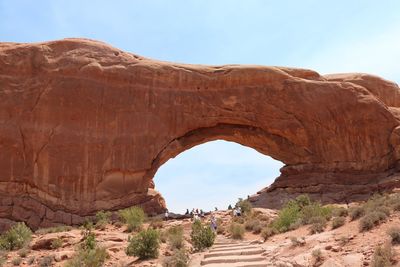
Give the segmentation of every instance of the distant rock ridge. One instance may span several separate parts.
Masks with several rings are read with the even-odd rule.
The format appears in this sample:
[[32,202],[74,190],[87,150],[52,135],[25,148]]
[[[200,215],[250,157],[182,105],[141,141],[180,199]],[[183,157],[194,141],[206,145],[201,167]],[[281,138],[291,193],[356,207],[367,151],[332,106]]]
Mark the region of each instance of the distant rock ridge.
[[103,209],[115,210],[133,205],[142,205],[149,213],[161,213],[165,207],[165,202],[159,193],[154,190],[153,177],[159,167],[169,159],[194,146],[212,140],[223,139],[251,147],[284,163],[281,174],[272,185],[250,198],[256,206],[272,207],[281,205],[288,198],[304,192],[325,202],[334,201],[343,202],[363,197],[377,191],[388,190],[399,186],[398,164],[400,156],[400,90],[397,84],[366,74],[339,74],[322,76],[313,70],[245,65],[212,66],[180,64],[152,60],[119,50],[101,42],[84,39],[65,39],[41,43],[0,43],[0,216],[2,222],[25,221],[33,228],[51,226],[57,224],[78,224],[87,216]]

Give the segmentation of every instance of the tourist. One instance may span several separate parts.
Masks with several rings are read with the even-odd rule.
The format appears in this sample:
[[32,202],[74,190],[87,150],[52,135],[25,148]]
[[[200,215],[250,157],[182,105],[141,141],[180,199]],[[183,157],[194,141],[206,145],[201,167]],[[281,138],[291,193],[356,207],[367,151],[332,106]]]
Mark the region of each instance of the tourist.
[[189,215],[189,209],[187,209],[185,215]]
[[202,209],[200,209],[200,217],[203,218],[204,217],[204,213]]
[[242,211],[241,207],[238,207],[237,210],[237,216],[241,216],[242,215]]
[[169,213],[167,208],[165,211],[164,217],[166,221],[167,221],[169,217]]
[[210,226],[213,232],[216,232],[217,228],[217,224],[216,219],[213,214],[212,216],[211,214],[210,222]]
[[219,208],[215,207],[215,211],[218,211],[218,209]]

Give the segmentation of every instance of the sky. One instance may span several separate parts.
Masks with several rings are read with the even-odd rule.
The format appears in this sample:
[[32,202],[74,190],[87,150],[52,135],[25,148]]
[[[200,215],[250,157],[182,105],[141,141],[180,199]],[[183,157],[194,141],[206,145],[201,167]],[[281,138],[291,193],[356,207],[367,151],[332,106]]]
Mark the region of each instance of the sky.
[[[278,1],[266,0],[167,0],[163,1],[141,0],[112,1],[106,0],[79,1],[73,0],[0,0],[0,41],[15,42],[37,42],[72,37],[84,37],[103,41],[123,50],[151,58],[176,62],[217,65],[228,64],[252,64],[309,68],[322,73],[359,72],[372,73],[399,83],[400,78],[400,0],[375,1],[365,0],[337,0],[333,1],[309,0],[282,0]],[[200,145],[182,153],[162,166],[155,176],[156,188],[165,196],[169,210],[180,212],[184,209],[194,207],[206,209],[225,208],[227,204],[235,202],[238,197],[244,197],[269,184],[278,176],[282,164],[249,148],[223,141],[215,141]]]

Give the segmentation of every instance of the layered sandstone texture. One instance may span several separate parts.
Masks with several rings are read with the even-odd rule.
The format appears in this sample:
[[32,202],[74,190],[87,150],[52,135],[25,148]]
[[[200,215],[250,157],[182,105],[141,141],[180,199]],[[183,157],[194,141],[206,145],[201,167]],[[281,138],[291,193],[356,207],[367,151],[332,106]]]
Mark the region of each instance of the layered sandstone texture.
[[28,44],[14,43],[0,43],[0,216],[3,221],[26,221],[31,227],[43,227],[59,223],[72,224],[81,222],[84,216],[91,215],[100,209],[114,210],[138,204],[150,212],[159,213],[165,206],[163,198],[155,191],[152,179],[158,168],[169,159],[194,146],[212,140],[221,139],[245,145],[281,161],[285,164],[274,184],[250,199],[258,206],[279,205],[285,199],[281,197],[307,192],[324,200],[342,201],[377,190],[389,189],[399,185],[397,163],[400,157],[400,89],[396,84],[371,75],[359,74],[346,74],[322,76],[315,71],[289,68],[241,65],[209,66],[178,64],[153,60],[122,51],[100,42],[83,39],[67,39],[58,41]]

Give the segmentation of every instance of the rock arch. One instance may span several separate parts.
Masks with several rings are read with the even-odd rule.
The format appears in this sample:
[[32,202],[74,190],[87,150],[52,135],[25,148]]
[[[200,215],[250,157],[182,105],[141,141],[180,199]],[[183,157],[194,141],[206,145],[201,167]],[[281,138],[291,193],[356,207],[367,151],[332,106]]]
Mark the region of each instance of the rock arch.
[[275,67],[233,65],[219,66],[206,66],[169,63],[148,59],[118,50],[103,43],[84,39],[66,39],[58,41],[34,44],[0,43],[0,216],[5,220],[23,220],[33,227],[48,226],[58,223],[74,224],[101,209],[117,209],[136,204],[142,205],[150,212],[159,212],[164,206],[163,198],[154,190],[152,178],[159,167],[168,159],[197,144],[216,139],[232,141],[251,147],[284,163],[281,174],[272,186],[259,192],[252,200],[257,205],[278,206],[287,197],[302,193],[308,193],[325,201],[343,201],[364,196],[375,190],[390,189],[399,185],[397,165],[400,154],[400,109],[400,90],[396,84],[371,75],[361,74],[346,74],[322,76],[311,70]]

